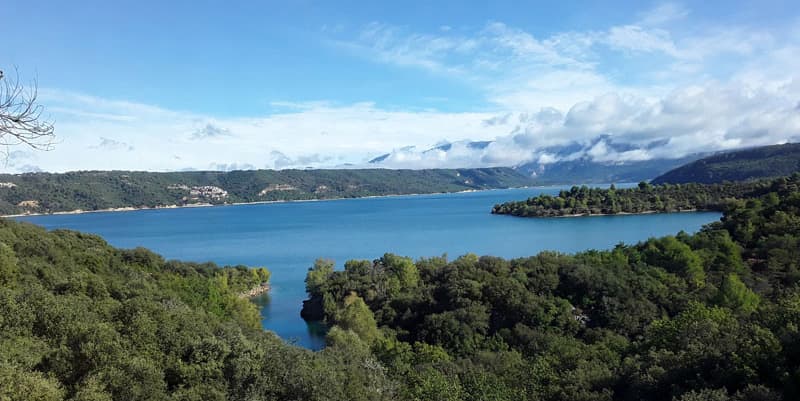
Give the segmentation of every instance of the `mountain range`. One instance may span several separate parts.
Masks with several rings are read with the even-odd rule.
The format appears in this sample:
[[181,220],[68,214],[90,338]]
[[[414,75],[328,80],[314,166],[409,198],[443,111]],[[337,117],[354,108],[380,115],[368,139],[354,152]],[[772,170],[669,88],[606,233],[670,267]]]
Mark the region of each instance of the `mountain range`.
[[[512,168],[532,178],[536,184],[556,184],[630,182],[648,181],[673,169],[711,154],[701,152],[674,158],[650,157],[653,150],[665,145],[665,141],[661,140],[642,144],[636,144],[617,141],[612,135],[602,135],[582,143],[575,141],[566,144],[543,147],[532,153],[521,158],[526,161],[515,163]],[[479,165],[492,166],[503,164],[492,152],[494,147],[500,147],[496,141],[458,141],[454,142],[444,142],[420,151],[414,146],[406,146],[370,159],[368,164],[376,167],[401,168],[410,163],[420,164],[431,163],[444,166],[474,163],[477,159]]]

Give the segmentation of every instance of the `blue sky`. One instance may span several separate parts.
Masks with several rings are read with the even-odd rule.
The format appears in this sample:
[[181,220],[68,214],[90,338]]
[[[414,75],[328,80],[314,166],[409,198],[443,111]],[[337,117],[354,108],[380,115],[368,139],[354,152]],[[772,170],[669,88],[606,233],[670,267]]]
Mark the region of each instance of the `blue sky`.
[[[14,148],[6,171],[132,168],[159,170],[304,167],[330,167],[345,163],[360,164],[377,155],[392,151],[391,166],[412,167],[511,165],[528,161],[553,162],[547,149],[574,142],[596,143],[599,135],[643,147],[620,155],[607,143],[578,156],[613,161],[679,156],[686,153],[796,140],[799,133],[800,7],[792,1],[742,2],[472,2],[235,2],[28,2],[12,0],[3,4],[4,21],[0,33],[12,46],[4,46],[0,67],[7,71],[16,66],[23,80],[37,77],[44,105],[56,122],[59,144],[53,152],[39,153]],[[459,143],[470,140],[494,140],[489,148],[478,151],[456,146],[449,155],[421,151],[444,141]],[[645,144],[667,140],[661,149],[645,149]]]

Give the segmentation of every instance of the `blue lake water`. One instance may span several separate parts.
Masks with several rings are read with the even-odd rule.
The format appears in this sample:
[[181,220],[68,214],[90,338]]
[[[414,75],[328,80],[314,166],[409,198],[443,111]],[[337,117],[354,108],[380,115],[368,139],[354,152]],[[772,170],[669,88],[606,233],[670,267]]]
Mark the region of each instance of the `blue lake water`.
[[270,294],[255,299],[262,306],[263,326],[290,341],[316,350],[324,344],[317,327],[308,325],[298,316],[305,295],[304,280],[306,272],[316,258],[334,259],[339,267],[348,259],[375,259],[387,252],[414,257],[447,255],[452,258],[469,252],[507,257],[529,256],[544,250],[574,252],[589,249],[607,249],[620,242],[633,243],[651,237],[698,230],[703,225],[719,219],[719,213],[688,213],[536,219],[491,215],[491,207],[496,203],[522,199],[541,193],[557,193],[560,188],[547,187],[450,194],[423,195],[310,202],[298,202],[212,207],[24,217],[19,219],[51,228],[67,228],[99,234],[116,246],[126,248],[144,246],[162,254],[165,258],[268,267],[272,272],[272,289]]

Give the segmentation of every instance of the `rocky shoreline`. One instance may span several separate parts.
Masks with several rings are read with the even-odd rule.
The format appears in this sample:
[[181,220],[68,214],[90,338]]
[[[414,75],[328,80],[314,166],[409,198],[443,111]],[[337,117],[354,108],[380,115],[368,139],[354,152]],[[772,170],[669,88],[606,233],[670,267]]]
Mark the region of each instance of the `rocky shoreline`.
[[269,283],[261,283],[261,284],[249,290],[244,292],[239,295],[240,298],[252,298],[263,294],[270,291],[271,287]]

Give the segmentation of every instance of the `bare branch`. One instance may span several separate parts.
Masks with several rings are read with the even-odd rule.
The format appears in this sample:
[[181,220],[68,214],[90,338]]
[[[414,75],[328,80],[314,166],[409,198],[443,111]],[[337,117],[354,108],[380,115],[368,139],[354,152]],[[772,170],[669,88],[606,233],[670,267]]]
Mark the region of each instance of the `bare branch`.
[[20,81],[18,73],[15,69],[15,78],[6,77],[4,73],[0,70],[0,146],[8,147],[24,144],[36,150],[52,150],[55,141],[54,126],[52,122],[42,118],[43,107],[37,103],[38,93],[38,84],[35,79],[30,88],[26,89]]

